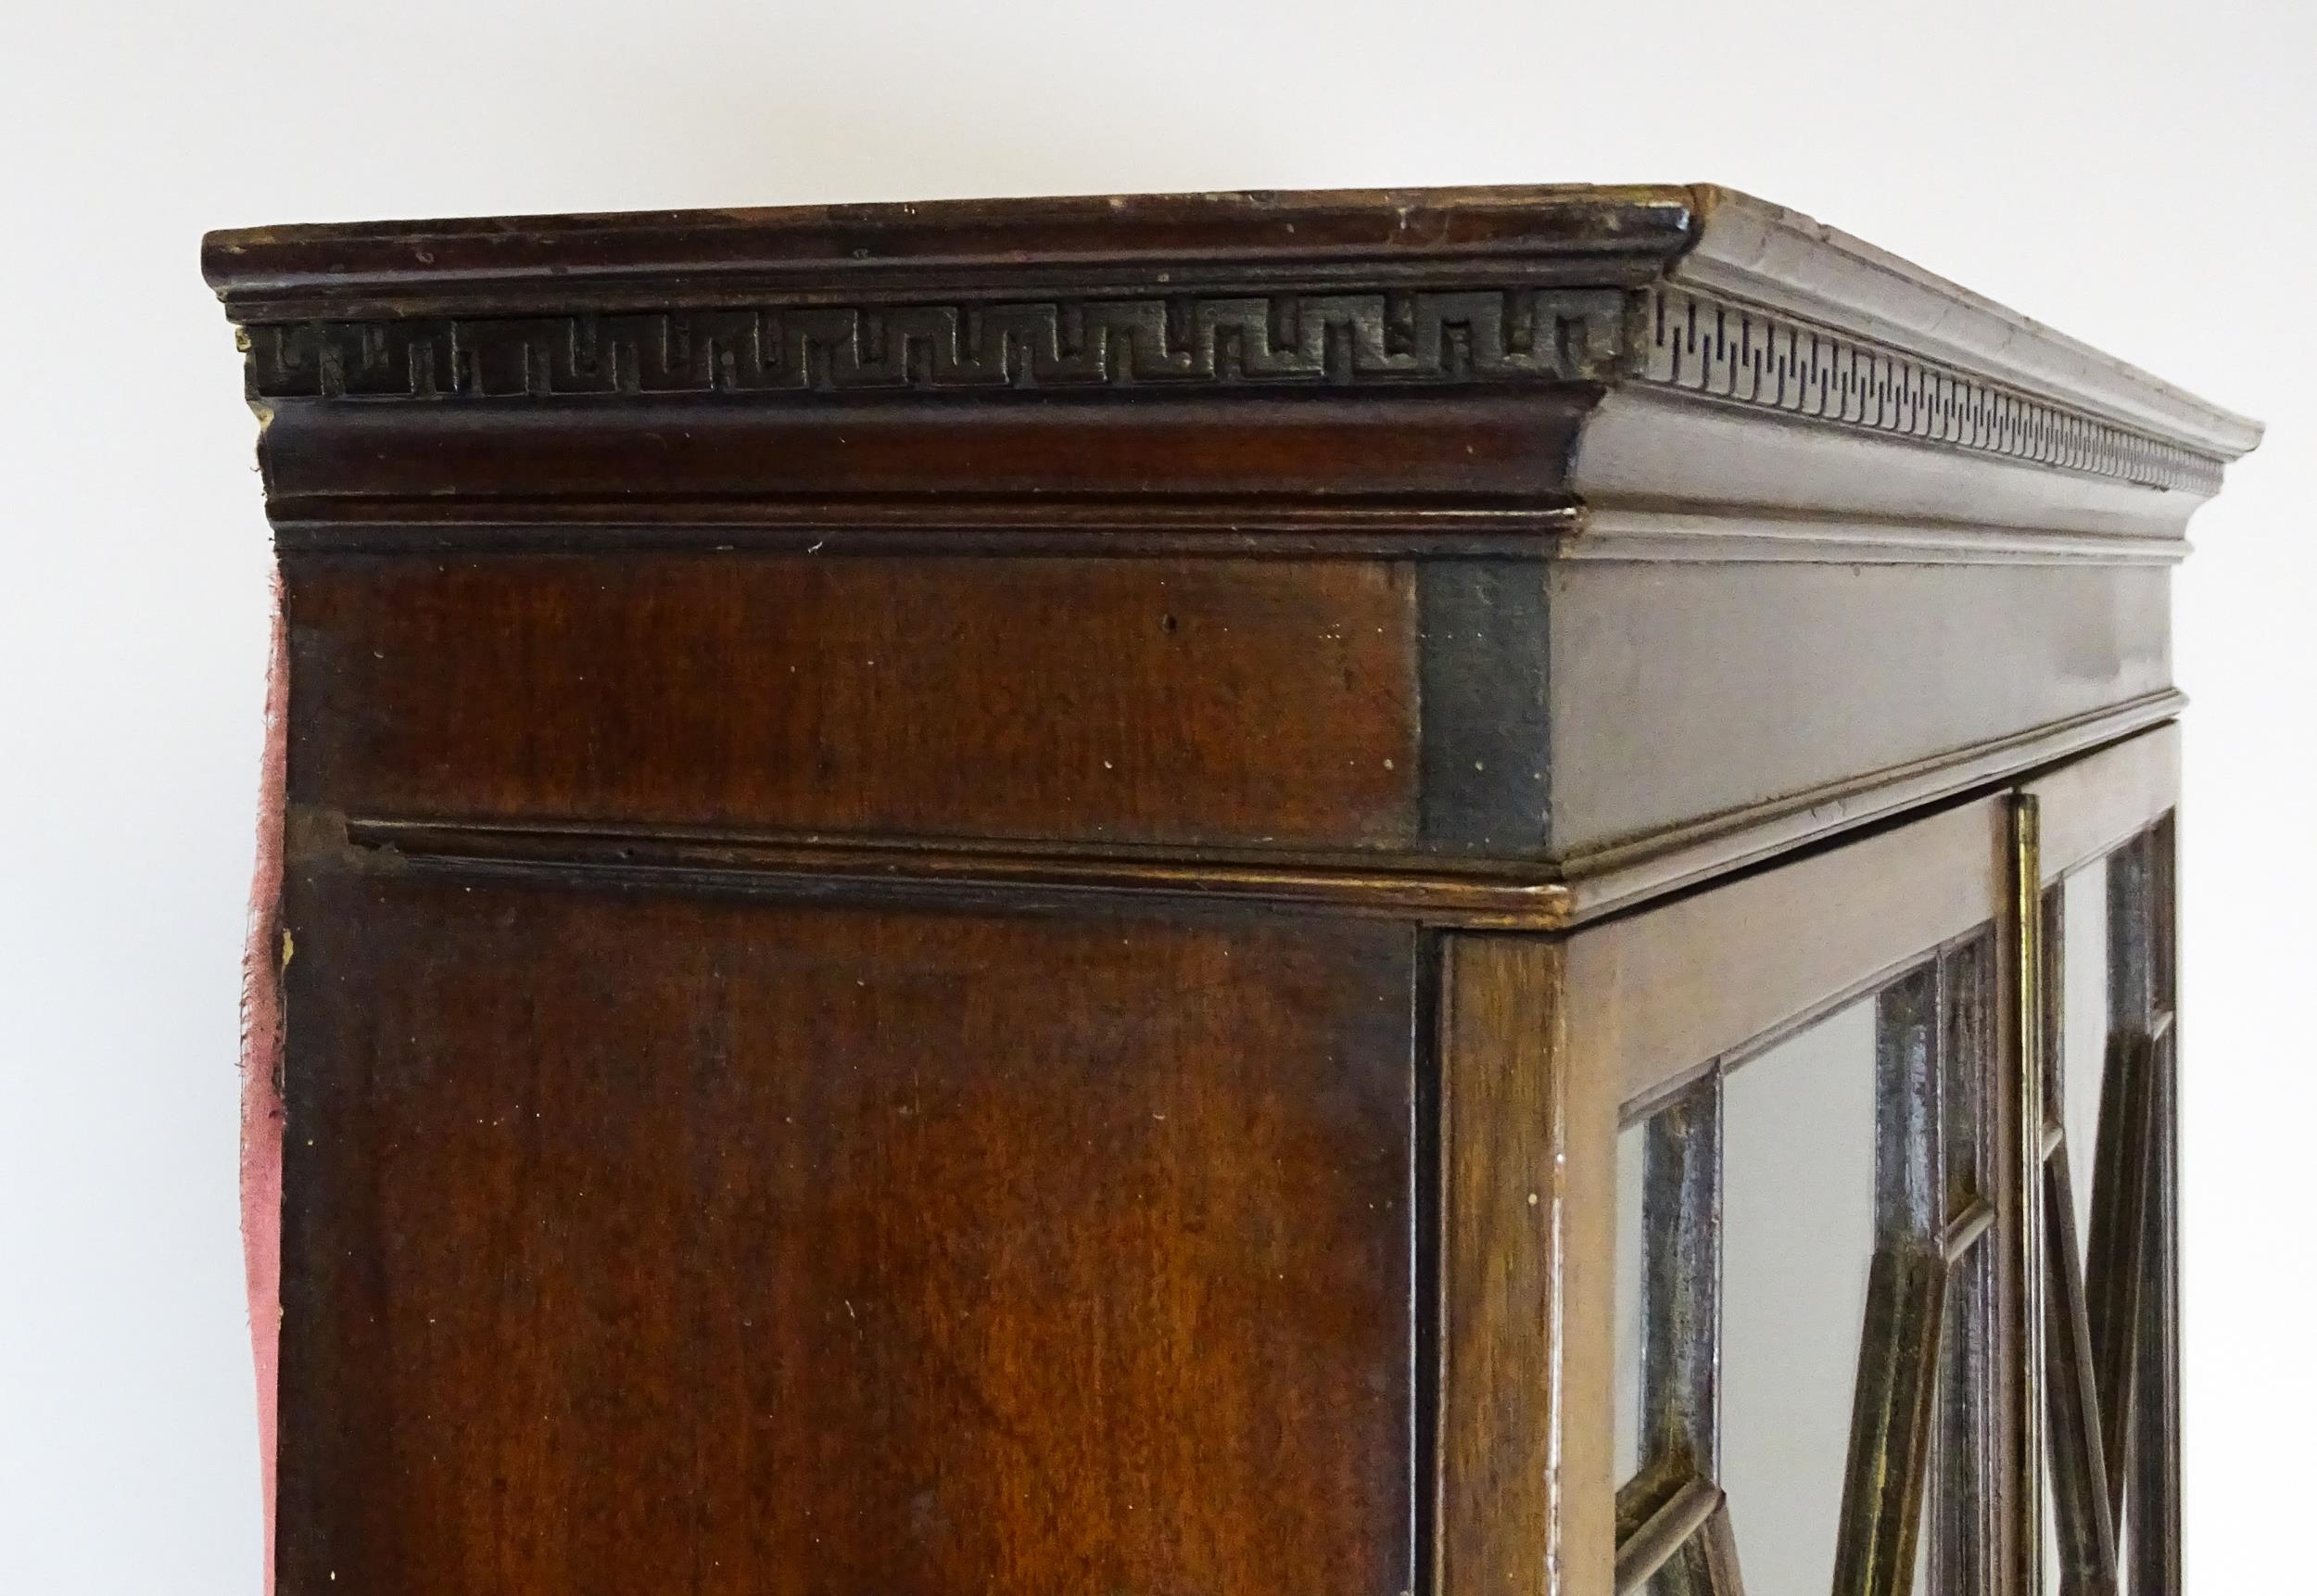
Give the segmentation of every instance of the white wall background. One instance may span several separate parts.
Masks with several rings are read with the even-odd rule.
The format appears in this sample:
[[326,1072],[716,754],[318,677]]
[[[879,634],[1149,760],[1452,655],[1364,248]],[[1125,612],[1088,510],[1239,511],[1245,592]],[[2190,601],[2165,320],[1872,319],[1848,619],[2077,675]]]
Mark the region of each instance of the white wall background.
[[2309,160],[2317,154],[2317,23],[2297,0],[1951,0],[1951,4],[1332,3],[714,4],[700,0],[8,5],[0,18],[0,254],[10,344],[0,437],[0,1589],[22,1596],[254,1592],[260,1565],[255,1449],[234,1222],[236,984],[259,737],[268,551],[235,353],[195,262],[205,227],[294,220],[1154,189],[1710,178],[1805,209],[2270,424],[2271,440],[2202,516],[2180,589],[2180,674],[2194,696],[2187,846],[2189,1567],[2201,1592],[2298,1586],[2311,1409],[2302,1207],[2316,1088],[2308,1054],[2317,906],[2309,758],[2317,555],[2301,509],[2317,479]]

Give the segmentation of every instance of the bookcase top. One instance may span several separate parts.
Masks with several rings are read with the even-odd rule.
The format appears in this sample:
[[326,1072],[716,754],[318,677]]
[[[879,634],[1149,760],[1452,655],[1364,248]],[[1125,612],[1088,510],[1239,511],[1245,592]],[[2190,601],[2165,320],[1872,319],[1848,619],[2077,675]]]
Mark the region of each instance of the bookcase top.
[[[204,239],[203,271],[237,323],[255,325],[759,309],[925,311],[951,317],[1049,308],[1059,321],[1148,298],[1185,324],[1231,317],[1260,300],[1269,321],[1327,320],[1339,302],[1375,297],[1384,313],[1365,365],[1388,381],[1425,370],[1420,354],[1384,350],[1395,295],[1411,339],[1469,328],[1473,313],[1443,296],[1668,288],[1742,314],[1766,352],[1741,379],[1757,386],[1814,333],[1952,374],[2125,427],[2147,440],[2222,462],[2257,443],[2260,425],[1808,217],[1715,185],[1518,186],[1086,196],[293,225],[216,231]],[[1350,326],[1341,352],[1320,333],[1308,370],[1289,360],[1283,374],[1322,381],[1361,374]],[[1526,364],[1500,347],[1512,374],[1592,377],[1582,359]],[[1001,361],[1000,383],[1032,386],[1028,361]],[[1485,378],[1492,350],[1482,329],[1475,362]],[[1252,369],[1266,355],[1223,353]]]

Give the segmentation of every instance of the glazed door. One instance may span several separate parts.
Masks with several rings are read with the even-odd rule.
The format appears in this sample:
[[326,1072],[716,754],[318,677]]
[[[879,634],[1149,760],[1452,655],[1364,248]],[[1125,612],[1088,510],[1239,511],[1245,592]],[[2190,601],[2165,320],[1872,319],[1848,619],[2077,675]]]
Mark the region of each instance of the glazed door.
[[2041,1455],[2041,1585],[2045,1591],[2174,1596],[2180,1588],[2180,1474],[2174,883],[2178,734],[2169,728],[2056,773],[2026,789],[2038,820],[2039,998],[2034,1087],[2042,1130],[2038,1140],[2045,1436]]
[[1611,1322],[1599,1340],[1616,1508],[1615,1590],[1784,1596],[2176,1590],[2177,1388],[2172,1318],[2171,844],[2175,737],[2169,728],[2064,767],[2037,781],[1570,938],[1568,949],[1572,1064],[1614,1071],[1619,1087]]

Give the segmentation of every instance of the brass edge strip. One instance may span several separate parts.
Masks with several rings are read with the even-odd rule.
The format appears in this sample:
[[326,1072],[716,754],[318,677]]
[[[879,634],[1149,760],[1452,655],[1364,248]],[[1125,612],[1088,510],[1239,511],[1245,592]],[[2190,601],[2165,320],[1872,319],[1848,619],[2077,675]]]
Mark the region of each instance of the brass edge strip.
[[2037,1211],[2043,1179],[2044,972],[2040,801],[2033,793],[2019,792],[2010,796],[2013,943],[2014,948],[2012,1024],[2016,1060],[2016,1161],[2010,1176],[2009,1222],[2017,1278],[2011,1330],[2015,1377],[2009,1394],[2016,1444],[2008,1529],[2014,1539],[2014,1583],[2030,1590],[2040,1576],[2043,1487],[2042,1398],[2043,1344],[2042,1229]]

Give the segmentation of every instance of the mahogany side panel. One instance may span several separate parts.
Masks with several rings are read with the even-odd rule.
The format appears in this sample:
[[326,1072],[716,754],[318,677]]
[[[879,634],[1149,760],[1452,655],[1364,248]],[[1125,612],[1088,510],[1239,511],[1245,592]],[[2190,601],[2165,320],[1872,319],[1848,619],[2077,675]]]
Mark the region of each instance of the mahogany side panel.
[[1394,1596],[1412,1589],[1412,1186],[1417,937],[1405,927],[1318,919],[1200,920],[903,913],[309,867],[292,870],[280,1571],[284,1592],[466,1596],[482,1590],[618,1596],[676,1584],[698,1592],[950,1596],[961,1591],[1265,1591],[1289,1596]]
[[537,822],[668,824],[815,834],[1384,846],[1412,842],[1420,830],[1415,582],[1406,563],[1014,557],[951,560],[736,553],[294,558],[285,562],[294,686],[290,779],[295,800],[372,814]]

